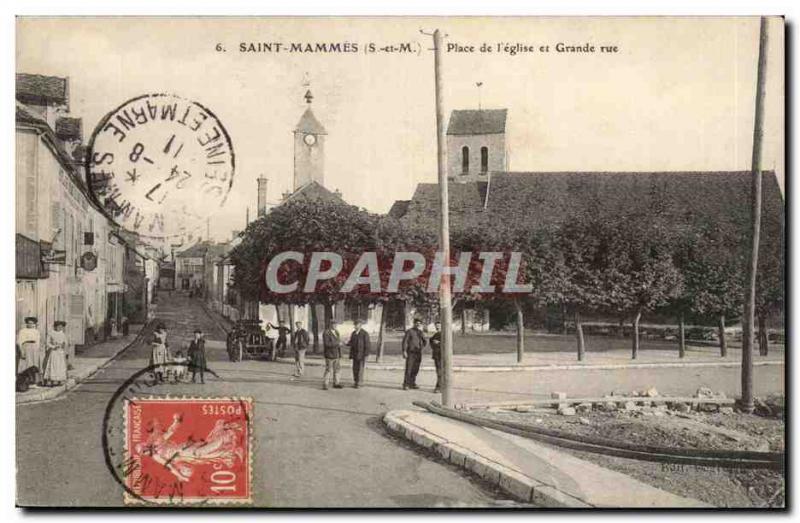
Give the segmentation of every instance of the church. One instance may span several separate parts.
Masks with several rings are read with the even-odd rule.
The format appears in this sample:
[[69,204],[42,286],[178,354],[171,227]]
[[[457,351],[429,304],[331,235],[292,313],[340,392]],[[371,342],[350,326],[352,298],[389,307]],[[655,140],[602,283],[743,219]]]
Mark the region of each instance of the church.
[[[516,221],[522,225],[557,226],[582,213],[616,214],[622,209],[665,220],[676,227],[701,222],[724,225],[745,235],[749,216],[750,173],[745,171],[685,172],[531,172],[510,170],[507,136],[508,109],[467,109],[451,111],[446,132],[447,171],[451,229],[486,223]],[[325,184],[325,141],[328,133],[312,109],[312,93],[305,93],[306,107],[293,131],[293,191],[284,193],[281,203],[301,198],[344,202],[340,191],[331,191]],[[397,200],[387,214],[405,224],[437,229],[439,217],[438,183],[419,183],[409,200]],[[764,172],[762,237],[780,242],[783,235],[784,203],[775,172]],[[316,322],[321,330],[324,322],[322,308],[277,306],[253,303],[245,305],[245,316],[276,324],[278,319],[301,321],[311,329]],[[368,332],[378,333],[383,306],[340,302],[334,306],[334,317],[346,333],[355,319],[362,319]],[[457,315],[454,328],[473,331],[484,331],[502,326],[505,322],[487,310],[466,310]],[[392,302],[387,305],[385,325],[388,330],[405,328],[414,315],[420,315],[432,322],[437,311],[415,311],[410,305]],[[258,211],[261,216],[268,211],[266,194],[267,180],[258,179]],[[526,319],[541,323],[544,319],[526,315]]]

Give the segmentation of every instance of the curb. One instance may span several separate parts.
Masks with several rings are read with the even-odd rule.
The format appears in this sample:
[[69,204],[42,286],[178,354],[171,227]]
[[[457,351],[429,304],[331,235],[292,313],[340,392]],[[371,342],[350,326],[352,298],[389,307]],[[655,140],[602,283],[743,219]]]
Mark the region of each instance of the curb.
[[[453,366],[453,372],[515,372],[538,371],[581,370],[610,370],[656,368],[694,368],[713,367],[736,368],[741,366],[740,362],[654,362],[650,363],[608,364],[581,364],[494,366],[490,365],[480,366]],[[370,370],[395,371],[404,371],[404,365],[368,363],[365,368]],[[753,362],[753,366],[771,366],[784,365],[785,361],[777,360]],[[305,365],[310,366],[324,366],[324,361],[314,358],[306,358]],[[280,363],[295,363],[294,358],[281,357],[273,361]],[[435,368],[431,366],[421,366],[419,370],[433,372]]]
[[35,403],[53,400],[58,398],[77,387],[92,377],[100,370],[104,368],[118,356],[136,343],[141,339],[143,333],[147,327],[146,323],[137,333],[131,342],[125,345],[115,352],[107,359],[95,367],[88,367],[86,371],[82,375],[69,378],[64,386],[49,388],[44,389],[34,395],[22,397],[17,396],[15,404],[20,405]]
[[546,484],[528,476],[519,471],[487,458],[468,449],[445,439],[401,418],[398,411],[390,411],[382,419],[388,430],[418,445],[434,452],[447,461],[466,470],[501,489],[521,502],[534,504],[539,507],[562,508],[593,508],[593,505],[560,490],[555,486]]

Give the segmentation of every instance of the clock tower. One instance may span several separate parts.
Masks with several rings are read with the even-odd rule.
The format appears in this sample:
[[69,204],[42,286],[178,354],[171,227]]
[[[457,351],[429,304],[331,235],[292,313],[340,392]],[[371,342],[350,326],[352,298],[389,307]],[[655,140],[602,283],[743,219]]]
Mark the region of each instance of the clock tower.
[[311,108],[313,97],[309,89],[304,96],[308,105],[293,132],[294,136],[294,191],[313,181],[324,186],[324,144],[326,133],[325,129],[315,116]]

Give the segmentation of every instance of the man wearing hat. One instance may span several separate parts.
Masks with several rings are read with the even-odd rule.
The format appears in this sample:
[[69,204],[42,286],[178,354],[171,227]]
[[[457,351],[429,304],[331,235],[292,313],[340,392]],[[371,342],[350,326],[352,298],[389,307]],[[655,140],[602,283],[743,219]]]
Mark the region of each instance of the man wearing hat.
[[353,368],[354,388],[359,388],[362,383],[366,359],[369,354],[370,348],[370,339],[368,333],[362,328],[363,322],[360,320],[355,320],[355,329],[351,335],[348,345],[350,348],[350,359],[353,360]]
[[25,326],[21,328],[17,335],[17,343],[18,359],[17,372],[21,373],[31,368],[36,368],[36,373],[35,382],[39,383],[42,366],[42,357],[40,343],[40,334],[38,330],[38,319],[35,317],[26,317],[24,320]]
[[416,379],[420,366],[422,351],[428,342],[421,329],[422,321],[418,318],[414,320],[412,328],[407,330],[402,341],[402,354],[405,361],[405,372],[404,377],[403,390],[420,388],[416,384]]

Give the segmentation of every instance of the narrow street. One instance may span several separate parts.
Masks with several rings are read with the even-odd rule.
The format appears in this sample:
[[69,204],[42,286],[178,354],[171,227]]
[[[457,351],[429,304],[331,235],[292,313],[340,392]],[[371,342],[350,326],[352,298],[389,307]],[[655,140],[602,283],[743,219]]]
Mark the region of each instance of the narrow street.
[[[321,391],[321,366],[306,366],[306,378],[292,379],[293,365],[260,361],[228,362],[224,347],[224,332],[196,301],[180,296],[161,296],[156,317],[167,325],[171,350],[184,348],[198,325],[206,332],[209,364],[218,377],[206,375],[206,384],[160,385],[152,391],[157,394],[205,396],[249,396],[255,402],[253,479],[256,507],[386,507],[491,506],[498,499],[508,499],[451,465],[434,460],[410,444],[388,434],[380,420],[386,411],[409,407],[414,399],[440,399],[430,392],[435,379],[433,372],[421,372],[419,381],[422,390],[403,392],[401,372],[367,370],[366,387],[353,390],[349,360],[342,361],[345,389]],[[106,467],[101,442],[103,412],[111,396],[129,376],[148,365],[149,347],[138,341],[92,378],[57,400],[17,406],[18,503],[22,505],[111,506],[122,505],[122,490]],[[572,370],[532,372],[465,372],[455,374],[456,402],[524,399],[558,390],[573,395],[604,395],[615,389],[626,390],[654,386],[664,394],[692,393],[701,385],[735,396],[738,391],[738,368],[654,368],[611,370]],[[755,367],[756,394],[784,390],[783,365]]]

